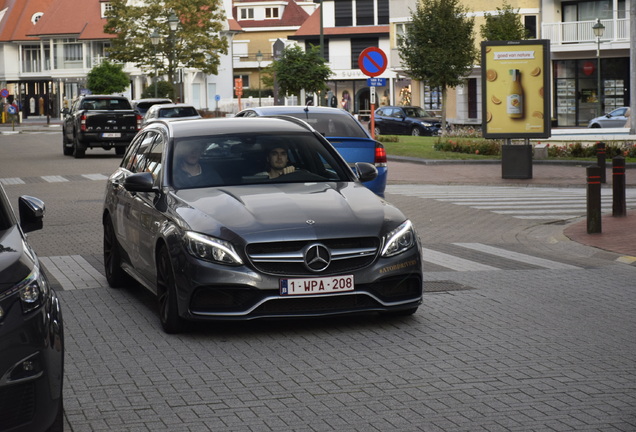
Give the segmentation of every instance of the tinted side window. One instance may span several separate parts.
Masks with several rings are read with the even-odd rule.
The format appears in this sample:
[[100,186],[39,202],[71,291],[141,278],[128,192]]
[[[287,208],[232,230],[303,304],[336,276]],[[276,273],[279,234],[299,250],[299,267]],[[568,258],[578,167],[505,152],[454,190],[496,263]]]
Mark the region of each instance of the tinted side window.
[[129,170],[130,170],[131,163],[134,157],[141,142],[146,134],[140,134],[136,136],[128,147],[120,166]]

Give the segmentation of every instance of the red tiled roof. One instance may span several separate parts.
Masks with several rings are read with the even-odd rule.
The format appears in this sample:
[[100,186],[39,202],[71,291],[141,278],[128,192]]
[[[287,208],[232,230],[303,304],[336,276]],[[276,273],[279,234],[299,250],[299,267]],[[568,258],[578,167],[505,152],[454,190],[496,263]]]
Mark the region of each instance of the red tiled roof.
[[[328,36],[346,36],[353,35],[376,34],[382,34],[384,33],[388,36],[390,32],[390,25],[381,25],[377,26],[358,26],[336,27],[323,27],[323,35]],[[320,12],[318,8],[291,37],[293,39],[301,39],[320,35]]]
[[238,32],[242,31],[242,28],[240,24],[233,18],[228,18],[227,20],[228,22],[229,30]]
[[31,21],[32,16],[39,12],[45,13],[56,0],[0,0],[0,11],[6,8],[6,12],[0,22],[0,40],[5,42],[14,41],[36,40],[38,39],[28,36],[36,26]]
[[115,35],[107,34],[102,30],[107,19],[101,17],[101,13],[100,0],[55,0],[34,28],[30,35],[35,36],[62,35],[75,35],[79,39],[102,39],[113,38]]
[[[301,26],[306,21],[309,16],[309,14],[293,0],[289,0],[284,9],[283,14],[280,19],[252,20],[241,20],[236,18],[238,22],[243,28],[264,27],[278,27]],[[235,0],[232,10],[233,17],[237,17],[237,5],[242,2]],[[255,0],[258,1],[266,1],[271,2],[271,0]],[[250,4],[255,2],[250,0]]]

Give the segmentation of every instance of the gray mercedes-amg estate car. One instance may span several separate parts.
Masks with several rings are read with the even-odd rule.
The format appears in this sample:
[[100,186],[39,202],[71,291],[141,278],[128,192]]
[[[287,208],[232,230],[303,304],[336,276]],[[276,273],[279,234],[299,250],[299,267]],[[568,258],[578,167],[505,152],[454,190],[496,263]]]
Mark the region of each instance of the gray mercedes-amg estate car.
[[185,321],[230,320],[324,316],[364,312],[399,314],[413,314],[422,301],[422,272],[419,240],[412,225],[402,212],[362,185],[378,174],[370,163],[356,163],[355,173],[325,138],[301,119],[257,117],[154,122],[142,129],[131,144],[120,165],[107,182],[103,214],[105,271],[111,287],[120,287],[132,278],[157,295],[160,320],[166,333],[182,331]]

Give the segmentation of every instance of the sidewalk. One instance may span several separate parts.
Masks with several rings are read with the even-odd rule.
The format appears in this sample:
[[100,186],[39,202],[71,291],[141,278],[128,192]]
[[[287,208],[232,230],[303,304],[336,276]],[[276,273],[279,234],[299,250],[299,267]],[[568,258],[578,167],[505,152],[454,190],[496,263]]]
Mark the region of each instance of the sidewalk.
[[[389,156],[389,184],[428,184],[451,185],[474,185],[532,187],[569,187],[586,188],[587,177],[586,168],[592,163],[533,161],[533,175],[531,179],[502,179],[500,161],[476,162],[425,161],[408,158]],[[614,217],[610,214],[602,217],[601,225],[602,233],[588,235],[586,218],[568,225],[564,228],[564,235],[576,242],[622,255],[620,260],[629,264],[636,264],[636,209],[628,209],[626,217]],[[629,163],[625,170],[626,188],[636,188],[636,166]],[[611,161],[607,164],[606,183],[602,186],[604,194],[612,194],[612,168]]]

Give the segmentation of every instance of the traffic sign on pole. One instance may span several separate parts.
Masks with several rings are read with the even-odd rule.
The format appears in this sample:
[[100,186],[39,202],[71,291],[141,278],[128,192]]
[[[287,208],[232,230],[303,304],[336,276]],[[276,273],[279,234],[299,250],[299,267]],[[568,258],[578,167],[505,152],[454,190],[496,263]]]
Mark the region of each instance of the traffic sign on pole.
[[362,72],[366,75],[371,77],[375,77],[382,74],[386,70],[388,63],[386,55],[380,48],[374,47],[369,47],[362,51],[358,59],[358,64]]
[[[358,59],[358,64],[361,71],[369,77],[367,84],[370,88],[370,103],[371,113],[370,117],[371,135],[375,140],[375,117],[374,113],[375,109],[376,96],[375,87],[379,85],[379,81],[375,81],[377,76],[382,74],[386,70],[388,63],[386,55],[379,47],[368,47],[361,52]],[[381,86],[385,86],[384,82]]]

